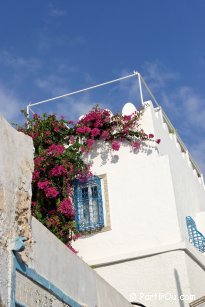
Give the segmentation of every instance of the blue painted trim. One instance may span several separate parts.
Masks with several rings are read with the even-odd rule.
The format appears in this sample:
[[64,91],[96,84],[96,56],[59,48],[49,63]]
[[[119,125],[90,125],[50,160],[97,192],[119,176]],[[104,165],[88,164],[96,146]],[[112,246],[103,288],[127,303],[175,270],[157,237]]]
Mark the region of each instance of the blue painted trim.
[[25,307],[27,306],[17,301],[15,301],[15,307]]
[[15,270],[19,271],[21,273],[27,277],[43,287],[60,300],[69,305],[72,307],[82,307],[82,305],[78,303],[64,293],[58,288],[56,286],[40,275],[34,270],[30,268],[22,262],[21,262],[16,258],[18,257],[14,257]]
[[11,290],[10,295],[11,303],[10,305],[11,307],[15,307],[15,297],[16,281],[16,262],[14,253],[12,253],[12,265],[11,280]]
[[24,250],[25,248],[25,243],[24,243],[27,239],[28,238],[24,237],[19,236],[17,237],[13,240],[13,246],[12,250],[18,252],[20,252]]

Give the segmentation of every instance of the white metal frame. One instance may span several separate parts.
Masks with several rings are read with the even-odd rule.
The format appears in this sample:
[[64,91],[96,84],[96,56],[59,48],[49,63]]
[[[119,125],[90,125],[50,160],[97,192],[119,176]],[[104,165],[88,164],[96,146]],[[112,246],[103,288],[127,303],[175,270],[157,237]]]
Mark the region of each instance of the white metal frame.
[[[74,95],[80,93],[84,92],[100,87],[117,82],[133,77],[138,77],[140,95],[142,106],[144,102],[143,100],[142,85],[141,79],[142,80],[146,87],[147,89],[148,87],[144,80],[141,76],[139,72],[135,71],[132,74],[122,77],[109,81],[99,84],[86,88],[75,91],[58,96],[54,97],[44,100],[32,103],[29,103],[27,106],[27,116],[29,117],[30,110],[32,112],[33,112],[31,108],[33,106],[39,105],[47,102],[51,102],[62,98]],[[150,93],[151,93],[150,89],[149,92]],[[155,101],[156,101],[155,97],[154,100]],[[158,103],[157,104],[158,106]]]
[[194,169],[196,170],[198,177],[201,177],[203,182],[203,176],[200,170],[200,169],[188,151],[185,145],[181,139],[173,125],[171,123],[169,119],[159,104],[143,78],[139,72],[135,71],[133,71],[133,73],[129,75],[122,77],[109,81],[99,84],[82,89],[78,90],[58,96],[44,100],[28,104],[26,109],[27,113],[27,117],[29,118],[30,112],[34,113],[31,107],[39,105],[44,103],[49,102],[55,101],[62,98],[74,95],[80,93],[84,92],[100,87],[117,82],[130,78],[135,77],[137,77],[139,86],[139,89],[141,104],[144,105],[144,100],[142,86],[143,84],[153,101],[156,105],[162,112],[163,119],[170,128],[175,131],[176,136],[177,140],[181,147],[182,151],[186,152]]

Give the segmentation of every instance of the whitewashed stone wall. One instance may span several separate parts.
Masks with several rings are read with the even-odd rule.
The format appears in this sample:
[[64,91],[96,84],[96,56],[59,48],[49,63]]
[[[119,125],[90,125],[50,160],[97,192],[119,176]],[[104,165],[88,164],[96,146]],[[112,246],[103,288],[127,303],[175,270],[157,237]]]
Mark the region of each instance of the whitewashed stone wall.
[[[24,236],[28,238],[26,245],[30,246],[31,231],[29,222],[31,217],[30,209],[31,195],[31,180],[33,168],[33,146],[32,139],[22,133],[18,132],[13,128],[0,116],[0,298],[2,306],[9,306],[10,302],[10,291],[12,286],[11,282],[12,266],[11,241],[17,236]],[[25,262],[28,258],[28,253],[23,253],[22,256]]]
[[74,300],[83,306],[94,307],[128,307],[132,305],[114,288],[109,284],[99,275],[75,254],[70,250],[39,222],[34,218],[32,218],[32,231],[34,243],[33,250],[33,259],[29,265],[39,274],[48,280],[67,295]]

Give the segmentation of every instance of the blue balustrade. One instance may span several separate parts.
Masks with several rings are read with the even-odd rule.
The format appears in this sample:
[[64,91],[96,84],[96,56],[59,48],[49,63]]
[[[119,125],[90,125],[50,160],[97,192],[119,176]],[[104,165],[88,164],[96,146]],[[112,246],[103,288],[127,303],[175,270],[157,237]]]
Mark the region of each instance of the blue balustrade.
[[188,230],[189,238],[190,243],[196,247],[200,252],[204,253],[205,251],[205,238],[202,233],[198,231],[194,220],[193,220],[191,216],[187,216],[189,217],[186,217],[186,222]]

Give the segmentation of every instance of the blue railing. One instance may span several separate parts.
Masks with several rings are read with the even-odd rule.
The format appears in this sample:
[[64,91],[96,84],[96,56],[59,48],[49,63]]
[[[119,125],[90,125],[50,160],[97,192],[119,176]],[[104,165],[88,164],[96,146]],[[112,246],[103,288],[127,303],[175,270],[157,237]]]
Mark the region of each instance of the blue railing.
[[202,233],[201,233],[197,230],[195,222],[192,218],[193,217],[188,216],[187,218],[186,216],[186,222],[188,230],[189,238],[190,243],[196,247],[200,252],[204,253],[205,251],[205,238]]

